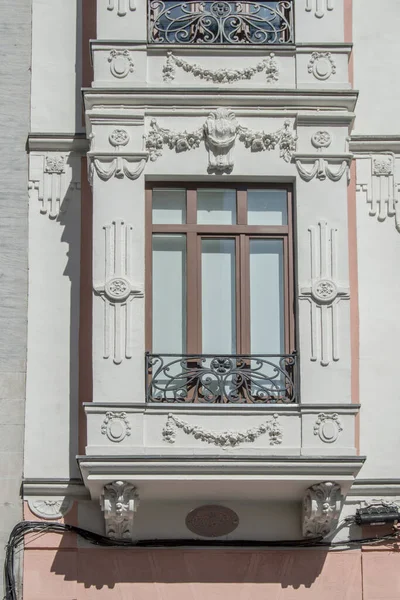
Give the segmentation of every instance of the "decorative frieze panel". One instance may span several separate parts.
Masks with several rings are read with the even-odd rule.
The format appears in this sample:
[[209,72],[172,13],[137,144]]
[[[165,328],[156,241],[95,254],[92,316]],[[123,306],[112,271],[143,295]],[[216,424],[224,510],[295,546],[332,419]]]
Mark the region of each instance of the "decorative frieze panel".
[[129,9],[131,11],[136,11],[136,0],[108,0],[107,10],[112,11],[116,10],[118,16],[122,17],[126,15]]
[[389,217],[394,217],[396,229],[400,232],[400,205],[399,201],[400,181],[397,181],[395,155],[392,153],[380,153],[369,156],[371,167],[369,179],[363,181],[358,174],[357,193],[362,194],[369,205],[369,215],[377,217],[378,221],[383,222]]
[[311,538],[316,537],[325,537],[332,531],[339,517],[342,501],[341,489],[339,485],[333,482],[324,482],[313,485],[307,489],[303,501],[303,536]]
[[339,335],[339,305],[341,301],[350,299],[349,289],[348,285],[339,283],[337,273],[337,229],[328,227],[327,221],[320,221],[317,227],[313,226],[309,228],[310,242],[310,262],[311,278],[308,284],[301,286],[299,299],[308,301],[310,305],[311,333],[311,353],[310,360],[315,361],[319,360],[322,366],[328,366],[331,362],[340,360]]
[[57,219],[61,213],[65,213],[69,202],[75,195],[79,195],[81,186],[80,179],[80,168],[76,168],[71,159],[70,155],[50,153],[45,155],[30,155],[30,162],[29,191],[31,200],[39,202],[40,210],[41,214],[47,215],[52,219]]
[[164,144],[178,152],[199,148],[201,141],[204,141],[209,154],[209,171],[218,173],[231,172],[234,166],[234,162],[232,153],[237,139],[253,152],[272,150],[278,147],[280,151],[280,157],[289,163],[297,146],[297,134],[293,131],[291,122],[286,120],[283,127],[274,133],[253,130],[244,127],[239,124],[233,111],[225,108],[219,108],[215,111],[212,111],[203,126],[192,132],[176,132],[159,126],[155,118],[151,120],[149,133],[146,140],[146,148],[149,153],[150,160],[154,161],[162,155]]
[[282,442],[283,431],[279,421],[279,417],[276,413],[270,419],[258,426],[241,432],[228,430],[228,431],[217,432],[205,429],[200,426],[192,425],[170,413],[167,418],[167,422],[162,432],[163,440],[173,445],[176,440],[176,430],[180,429],[187,435],[191,435],[196,439],[223,448],[236,447],[244,443],[254,443],[261,435],[269,434],[269,445],[280,445]]
[[305,10],[308,12],[314,12],[314,14],[317,18],[321,18],[325,16],[326,11],[334,11],[334,0],[306,0]]
[[132,485],[123,481],[116,481],[104,486],[100,501],[101,508],[104,513],[106,534],[110,539],[128,540],[133,540],[133,532],[134,516],[139,504],[139,497],[136,493],[136,488]]
[[169,82],[175,79],[176,68],[181,68],[184,72],[192,74],[196,78],[206,81],[219,84],[232,83],[245,80],[250,80],[258,73],[265,72],[265,78],[267,83],[273,83],[279,81],[279,67],[274,53],[271,53],[268,58],[261,61],[253,67],[249,67],[238,69],[220,68],[215,70],[203,67],[197,64],[191,64],[181,58],[174,56],[172,52],[168,52],[166,62],[163,68],[163,78],[165,82]]
[[132,358],[132,340],[133,300],[144,296],[143,287],[132,283],[132,238],[133,226],[125,224],[123,220],[116,220],[110,225],[104,226],[105,236],[105,271],[104,282],[95,284],[94,291],[104,300],[104,336],[103,357],[108,360],[112,355],[114,364],[120,364],[124,358]]

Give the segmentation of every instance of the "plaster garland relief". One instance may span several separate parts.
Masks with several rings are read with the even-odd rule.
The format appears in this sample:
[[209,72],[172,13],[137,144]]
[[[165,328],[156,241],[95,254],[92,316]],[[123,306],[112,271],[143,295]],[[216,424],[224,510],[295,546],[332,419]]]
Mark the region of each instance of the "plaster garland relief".
[[132,358],[132,339],[133,299],[144,297],[143,286],[132,283],[132,239],[133,227],[122,220],[116,220],[110,225],[104,226],[105,238],[105,271],[104,282],[94,284],[94,292],[101,297],[104,303],[104,330],[103,353],[104,359],[109,359],[111,355],[115,364],[121,364],[123,358]]
[[189,73],[198,78],[203,80],[221,84],[229,83],[233,83],[244,80],[249,80],[259,73],[265,71],[265,74],[267,83],[273,83],[279,81],[279,67],[276,59],[276,55],[272,53],[253,67],[249,67],[238,69],[220,68],[215,70],[203,67],[197,64],[191,64],[181,58],[174,56],[171,52],[167,52],[166,64],[163,67],[163,81],[168,82],[175,80],[176,67],[180,68],[187,73]]
[[311,278],[309,283],[301,285],[299,299],[309,301],[310,307],[311,353],[310,360],[314,362],[319,360],[321,365],[326,367],[333,361],[339,361],[340,357],[339,338],[339,305],[341,301],[346,301],[350,300],[349,285],[338,283],[337,266],[337,229],[328,227],[328,222],[321,220],[317,227],[312,226],[308,229],[310,237],[310,270]]
[[318,18],[321,18],[325,16],[326,11],[334,11],[334,0],[306,0],[305,10],[308,12],[314,11],[314,15]]
[[[362,194],[369,205],[369,215],[377,217],[378,221],[383,222],[389,217],[394,217],[396,230],[400,231],[400,204],[399,200],[400,182],[397,181],[396,172],[395,155],[391,153],[372,154],[366,158],[370,160],[371,168],[369,180],[364,183],[358,183],[356,189],[358,194]],[[358,182],[360,180],[358,175]]]
[[342,501],[341,489],[339,485],[334,482],[322,482],[309,487],[306,491],[303,501],[303,536],[308,538],[319,537],[326,537],[333,529],[339,517]]
[[261,436],[268,433],[270,445],[280,445],[282,442],[283,431],[278,419],[278,414],[274,414],[272,418],[268,420],[259,426],[240,432],[228,430],[229,431],[218,432],[207,430],[200,426],[192,425],[170,413],[168,417],[162,433],[163,440],[173,445],[176,440],[176,430],[179,429],[188,435],[192,435],[195,439],[223,448],[236,447],[244,443],[250,443],[254,442]]
[[343,429],[338,413],[333,413],[329,414],[325,413],[320,413],[317,418],[314,427],[314,435],[318,435],[321,441],[325,443],[335,443]]
[[[75,196],[79,195],[81,187],[80,178],[80,169],[74,169],[71,163],[70,155],[51,153],[44,155],[30,155],[30,172],[28,189],[31,199],[36,198],[40,204],[40,213],[49,216],[50,219],[57,219],[61,214],[66,212],[70,200]],[[34,162],[41,165],[39,168],[31,168]]]
[[41,519],[50,520],[57,520],[62,518],[69,512],[73,505],[73,499],[66,497],[61,498],[28,499],[28,505],[31,512]]
[[[319,157],[314,159],[313,165],[311,169],[307,169],[300,158],[295,157],[295,163],[299,174],[303,180],[309,182],[315,178],[321,181],[328,179],[334,182],[340,181],[346,172],[349,181],[349,159],[343,160],[339,166],[335,170],[330,166],[329,161],[325,158]],[[313,160],[312,158],[307,160]]]
[[127,15],[127,10],[134,11],[136,10],[136,0],[108,0],[108,4],[107,9],[109,11],[114,11],[117,6],[117,15],[121,17]]
[[117,443],[123,441],[127,437],[131,436],[131,428],[126,412],[113,412],[111,411],[106,413],[106,415],[101,427],[101,433],[107,437],[111,442]]
[[116,50],[118,49],[112,49],[109,56],[108,61],[110,64],[110,71],[113,76],[120,79],[127,77],[129,73],[133,73],[134,69],[134,63],[132,59],[130,51],[126,49]]
[[176,132],[159,126],[156,119],[152,119],[150,125],[150,131],[146,139],[146,149],[149,153],[150,160],[155,161],[162,155],[164,144],[179,153],[185,151],[199,148],[201,141],[204,141],[209,154],[209,172],[224,173],[230,173],[234,165],[232,153],[237,139],[253,152],[272,150],[278,147],[280,151],[280,155],[286,162],[290,162],[297,145],[297,134],[293,131],[291,122],[286,120],[282,128],[273,134],[249,129],[242,126],[238,123],[234,112],[226,108],[219,108],[210,113],[204,125],[193,132]]
[[[125,129],[117,128],[110,133],[108,140],[113,149],[113,153],[95,153],[89,152],[89,182],[93,186],[93,176],[95,170],[100,179],[107,181],[113,177],[120,179],[126,177],[131,180],[136,180],[142,173],[145,167],[149,155],[144,152],[134,153],[126,152],[122,149],[130,142],[130,135]],[[94,134],[90,138],[93,145]]]
[[315,78],[322,81],[329,79],[332,75],[336,74],[336,64],[330,52],[313,52],[307,67],[309,73],[312,73]]
[[132,484],[122,481],[116,481],[104,486],[100,501],[101,508],[104,513],[106,534],[110,539],[129,540],[133,540],[133,531],[134,517],[139,505],[139,497],[136,493],[136,489]]

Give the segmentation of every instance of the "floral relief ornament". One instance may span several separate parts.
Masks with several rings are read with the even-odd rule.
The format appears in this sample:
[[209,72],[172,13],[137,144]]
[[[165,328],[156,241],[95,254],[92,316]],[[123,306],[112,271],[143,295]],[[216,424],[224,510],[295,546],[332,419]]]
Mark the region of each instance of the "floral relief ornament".
[[146,149],[149,153],[150,160],[154,162],[163,155],[163,149],[165,145],[179,153],[185,151],[199,148],[201,141],[205,141],[209,154],[209,170],[222,172],[226,171],[230,172],[233,167],[233,160],[231,152],[237,139],[253,152],[270,151],[278,147],[280,151],[280,155],[286,162],[290,162],[297,145],[297,134],[293,131],[290,120],[286,120],[282,128],[273,133],[252,130],[239,125],[233,112],[225,108],[220,108],[211,112],[203,126],[192,132],[185,131],[179,132],[160,127],[155,118],[150,121],[150,130],[146,139]]
[[65,156],[46,156],[45,163],[45,168],[44,172],[48,174],[61,174],[65,173]]
[[279,80],[279,68],[274,53],[271,53],[269,57],[261,61],[253,67],[248,67],[240,69],[225,69],[221,68],[216,70],[202,67],[197,64],[191,64],[184,60],[173,55],[172,52],[168,52],[166,62],[163,68],[163,77],[164,81],[169,82],[175,79],[176,67],[180,68],[187,73],[206,81],[222,84],[229,83],[233,83],[244,80],[249,80],[254,77],[257,73],[265,71],[266,75],[266,82],[271,83]]
[[332,141],[332,137],[330,133],[327,131],[318,131],[312,135],[311,139],[312,145],[320,151],[322,151],[322,149],[327,148],[331,145]]
[[282,428],[278,421],[280,415],[274,414],[272,418],[259,426],[241,432],[237,432],[229,430],[220,433],[205,429],[199,426],[191,425],[171,413],[167,417],[167,422],[162,432],[163,439],[170,444],[174,444],[176,440],[176,429],[181,429],[186,435],[192,435],[195,439],[224,448],[235,447],[243,443],[253,443],[262,435],[268,433],[270,445],[280,445],[282,442],[282,437],[283,433]]
[[109,136],[109,141],[111,145],[117,148],[121,146],[124,146],[128,144],[130,137],[127,131],[123,129],[114,129]]
[[69,511],[73,505],[73,501],[67,497],[61,498],[49,498],[28,500],[28,504],[31,512],[40,518],[48,520],[57,520],[63,518]]

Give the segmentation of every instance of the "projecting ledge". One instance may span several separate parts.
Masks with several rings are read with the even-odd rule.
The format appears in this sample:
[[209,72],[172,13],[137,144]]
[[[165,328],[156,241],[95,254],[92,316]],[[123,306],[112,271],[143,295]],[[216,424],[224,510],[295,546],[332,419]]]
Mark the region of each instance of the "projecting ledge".
[[310,457],[294,456],[258,457],[244,458],[234,454],[228,457],[210,456],[198,458],[192,455],[175,457],[155,455],[142,457],[124,456],[115,457],[93,456],[78,456],[78,462],[85,485],[89,489],[92,499],[96,500],[100,498],[104,485],[117,480],[123,480],[133,485],[142,500],[152,500],[162,497],[164,501],[188,500],[201,498],[216,499],[221,496],[244,500],[250,496],[253,500],[268,501],[281,500],[300,501],[303,497],[305,490],[311,486],[326,481],[333,481],[341,487],[342,494],[346,496],[366,457]]

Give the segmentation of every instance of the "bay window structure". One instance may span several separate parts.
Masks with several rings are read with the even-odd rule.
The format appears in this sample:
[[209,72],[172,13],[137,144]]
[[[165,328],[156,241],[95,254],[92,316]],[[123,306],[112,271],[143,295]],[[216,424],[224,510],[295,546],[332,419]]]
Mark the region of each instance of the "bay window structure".
[[295,392],[293,380],[295,362],[293,288],[292,194],[288,186],[194,185],[187,187],[174,184],[169,186],[157,185],[147,190],[147,305],[146,336],[148,381],[147,401],[177,401],[225,403],[236,402],[295,402]]

